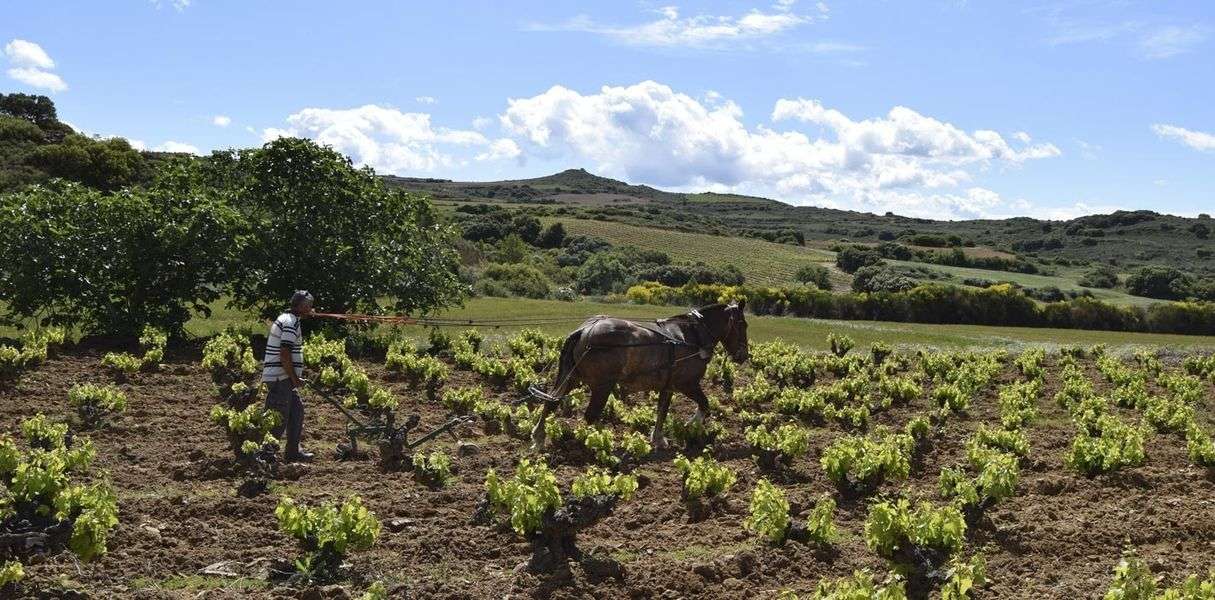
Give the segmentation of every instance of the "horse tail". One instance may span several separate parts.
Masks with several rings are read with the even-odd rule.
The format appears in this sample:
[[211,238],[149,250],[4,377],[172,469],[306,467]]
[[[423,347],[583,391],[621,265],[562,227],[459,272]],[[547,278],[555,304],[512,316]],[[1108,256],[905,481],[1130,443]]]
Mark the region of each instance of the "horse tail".
[[562,396],[577,383],[576,376],[573,371],[578,362],[575,356],[575,349],[583,334],[584,328],[579,328],[566,337],[561,349],[558,364],[558,371],[553,395],[558,397]]

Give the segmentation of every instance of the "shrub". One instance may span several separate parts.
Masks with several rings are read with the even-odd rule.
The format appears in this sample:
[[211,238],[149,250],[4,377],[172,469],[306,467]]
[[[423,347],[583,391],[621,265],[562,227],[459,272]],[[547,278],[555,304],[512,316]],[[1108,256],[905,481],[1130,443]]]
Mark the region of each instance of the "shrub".
[[1149,568],[1132,550],[1127,550],[1115,568],[1113,579],[1104,596],[1104,600],[1152,600],[1158,597],[1156,593],[1156,579]]
[[828,334],[828,342],[832,353],[839,357],[845,356],[855,345],[854,339],[846,335],[842,335],[832,332]]
[[928,503],[919,503],[913,511],[907,499],[900,499],[892,503],[883,501],[871,505],[864,529],[864,535],[867,545],[880,555],[889,558],[899,551],[908,550],[913,546],[951,553],[960,548],[965,538],[966,526],[962,514],[953,505],[937,508]]
[[794,424],[785,424],[771,430],[763,425],[758,425],[748,428],[745,433],[745,438],[752,448],[760,454],[761,461],[770,465],[777,460],[787,464],[804,455],[809,449],[809,431]]
[[411,457],[415,475],[420,479],[441,486],[446,485],[452,477],[452,460],[450,456],[441,450],[435,450],[428,454],[418,451]]
[[985,584],[986,568],[986,562],[981,554],[977,554],[968,561],[964,561],[958,554],[952,557],[947,566],[946,574],[947,578],[941,589],[941,600],[968,600],[974,588]]
[[852,572],[852,576],[842,578],[832,581],[823,580],[819,582],[815,589],[813,600],[906,600],[906,594],[903,582],[897,580],[883,587],[876,584],[871,573],[866,570]]
[[1065,459],[1067,465],[1088,474],[1104,473],[1142,464],[1145,458],[1144,443],[1144,432],[1139,428],[1127,425],[1114,415],[1102,415],[1095,421],[1100,432],[1096,437],[1082,428],[1073,440],[1070,452]]
[[471,413],[480,404],[486,402],[485,390],[479,386],[473,386],[471,387],[459,387],[445,390],[442,395],[442,402],[443,406],[456,413],[463,414]]
[[638,488],[637,476],[625,474],[618,474],[614,475],[600,467],[592,467],[585,473],[575,478],[570,491],[575,498],[582,498],[607,495],[616,496],[623,500],[628,500]]
[[238,459],[248,458],[269,446],[277,446],[278,441],[269,433],[281,423],[281,414],[277,411],[266,409],[257,404],[251,404],[240,411],[218,403],[211,409],[210,416],[212,422],[221,427],[227,436],[230,448]]
[[836,258],[836,265],[843,271],[847,273],[854,273],[860,268],[881,263],[883,258],[878,252],[871,250],[851,246],[838,251]]
[[879,438],[849,436],[838,439],[824,450],[820,462],[829,479],[841,487],[861,490],[874,488],[887,478],[906,478],[910,472],[910,457],[914,442],[911,436],[903,434],[886,434]]
[[[92,479],[88,471],[95,454],[91,441],[79,437],[68,444],[65,425],[51,422],[40,414],[22,422],[21,428],[30,450],[24,450],[9,438],[0,435],[0,531],[46,532],[49,537],[47,551],[62,549],[62,541],[50,530],[67,524],[71,532],[66,541],[67,548],[87,562],[106,553],[108,534],[118,523],[116,498],[108,483],[104,481],[88,485],[76,483],[76,479]],[[23,568],[17,561],[0,563],[0,580],[14,581],[22,576]]]
[[224,401],[234,408],[243,408],[252,402],[257,389],[256,380],[258,364],[247,338],[229,332],[225,332],[215,336],[206,343],[203,350],[202,367],[208,370],[217,392]]
[[137,357],[127,353],[106,353],[102,359],[102,365],[120,377],[125,378],[139,371],[150,371],[158,369],[163,358],[168,339],[167,335],[164,331],[152,326],[146,325],[139,338],[139,343],[143,352],[142,356]]
[[509,513],[511,526],[519,535],[528,535],[539,531],[545,515],[554,511],[561,505],[562,501],[555,477],[543,460],[532,461],[528,459],[522,459],[517,466],[514,477],[504,481],[499,479],[492,468],[487,472],[485,484],[489,510]]
[[323,581],[333,579],[348,552],[354,550],[366,550],[374,544],[380,532],[381,526],[375,515],[365,508],[359,496],[351,495],[339,506],[329,504],[313,507],[301,506],[288,496],[281,497],[275,511],[281,530],[299,541],[304,551],[304,556],[296,561],[296,568],[306,579]]
[[613,431],[609,428],[590,425],[580,425],[574,431],[574,436],[595,454],[596,459],[599,463],[607,465],[614,465],[619,461],[613,454],[615,447],[615,436]]
[[854,278],[851,287],[852,291],[860,293],[889,292],[901,292],[909,290],[917,286],[915,281],[896,270],[882,265],[871,265],[859,268],[853,274]]
[[105,421],[107,417],[124,412],[127,404],[126,396],[118,389],[112,386],[99,386],[91,384],[78,384],[70,389],[68,395],[68,404],[76,410],[83,424],[87,427],[96,427]]
[[677,455],[674,461],[675,468],[682,474],[684,494],[686,498],[693,499],[708,496],[715,496],[725,492],[736,482],[736,473],[728,467],[720,464],[710,457],[701,456],[691,460],[681,455]]
[[501,297],[515,296],[538,299],[548,298],[553,284],[549,277],[537,268],[526,264],[505,264],[491,263],[484,268],[474,288],[480,295]]
[[[10,322],[54,314],[56,324],[80,327],[85,333],[136,334],[145,323],[178,334],[194,309],[221,298],[239,247],[234,234],[241,224],[235,209],[212,190],[194,190],[180,194],[159,184],[108,194],[61,180],[0,196],[0,256],[8,257],[0,279],[0,297]],[[290,295],[288,290],[274,296],[278,301]],[[166,173],[177,168],[166,164]]]
[[816,264],[808,264],[800,267],[795,274],[794,280],[804,284],[811,284],[821,290],[832,290],[832,285],[829,278],[830,271],[827,268]]
[[1141,268],[1130,275],[1126,281],[1126,287],[1128,292],[1133,295],[1168,300],[1179,300],[1191,295],[1195,282],[1194,278],[1173,267],[1153,266]]
[[807,539],[820,544],[830,544],[835,540],[837,533],[833,520],[836,504],[831,496],[824,494],[818,499],[807,520],[806,527]]
[[750,514],[743,524],[747,529],[776,544],[783,542],[790,528],[789,505],[784,492],[772,484],[766,479],[760,479],[753,491],[750,507]]

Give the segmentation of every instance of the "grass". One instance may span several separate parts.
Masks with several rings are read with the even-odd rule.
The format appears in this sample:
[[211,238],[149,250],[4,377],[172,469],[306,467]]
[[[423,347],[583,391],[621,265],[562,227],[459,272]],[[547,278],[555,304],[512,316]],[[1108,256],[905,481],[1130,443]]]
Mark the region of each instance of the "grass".
[[[748,321],[750,338],[757,342],[782,339],[810,349],[827,349],[826,337],[830,333],[847,333],[862,347],[877,341],[908,347],[966,348],[982,348],[1105,344],[1113,348],[1148,347],[1215,350],[1215,337],[1166,334],[976,325],[946,325],[869,321],[855,321],[749,316]],[[513,318],[561,321],[533,327],[549,334],[562,335],[572,330],[584,319],[599,314],[647,320],[670,316],[683,312],[679,307],[604,303],[587,301],[567,302],[513,298],[472,298],[462,307],[442,312],[436,316],[472,320]],[[213,335],[230,326],[253,327],[255,331],[268,326],[249,314],[229,308],[221,302],[215,304],[210,318],[196,317],[187,324],[187,332],[202,337]],[[523,327],[482,328],[489,338],[504,338]],[[425,331],[417,327],[415,337],[425,337]],[[0,330],[0,337],[17,332]]]
[[[831,282],[835,289],[849,289],[852,277],[834,268],[835,252],[810,246],[804,247],[774,243],[758,239],[680,232],[605,221],[544,218],[545,224],[560,219],[569,234],[596,236],[618,245],[629,245],[665,252],[674,259],[716,265],[734,264],[747,276],[747,284],[777,286],[795,283],[794,276],[800,266],[812,263],[831,268]],[[1062,271],[1057,275],[1039,275],[903,261],[887,261],[893,265],[933,269],[954,276],[956,284],[967,277],[995,281],[1010,281],[1025,287],[1039,288],[1053,286],[1063,290],[1088,290],[1098,299],[1115,304],[1145,306],[1159,301],[1112,290],[1085,288],[1076,283],[1079,271]]]
[[1159,301],[1154,299],[1134,296],[1113,290],[1083,287],[1065,273],[1058,275],[1043,275],[979,269],[905,261],[887,261],[894,265],[913,267],[925,267],[953,275],[957,279],[952,283],[959,283],[966,278],[976,278],[994,281],[1009,281],[1025,287],[1039,288],[1053,286],[1065,291],[1072,290],[1088,290],[1098,299],[1112,304],[1145,306]]
[[[745,274],[749,284],[777,286],[792,283],[797,269],[807,264],[833,265],[835,254],[817,249],[769,242],[757,239],[688,233],[629,225],[613,222],[573,219],[546,219],[542,222],[561,221],[569,234],[595,236],[606,240],[615,245],[631,245],[641,248],[663,251],[674,259],[705,263],[711,266],[734,264]],[[840,282],[845,284],[850,278],[840,273]]]
[[[749,316],[749,338],[758,342],[783,339],[811,349],[827,349],[827,333],[846,333],[862,346],[879,341],[910,347],[921,346],[950,348],[1085,345],[1103,343],[1113,347],[1152,346],[1215,349],[1215,337],[1182,335],[974,325],[942,325],[869,321],[849,321]],[[570,318],[569,322],[536,327],[550,334],[564,334],[573,329],[583,319],[596,313],[644,319],[666,317],[683,311],[673,307],[518,299],[476,298],[469,301],[465,307],[446,312],[443,316],[474,320],[500,317]],[[502,328],[488,333],[505,335],[517,328]]]

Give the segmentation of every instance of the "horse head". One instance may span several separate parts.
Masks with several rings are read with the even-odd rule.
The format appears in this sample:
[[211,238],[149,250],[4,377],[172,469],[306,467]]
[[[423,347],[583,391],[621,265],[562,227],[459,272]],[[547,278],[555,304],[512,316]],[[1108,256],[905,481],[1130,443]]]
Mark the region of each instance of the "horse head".
[[745,317],[745,300],[738,300],[726,305],[723,310],[724,318],[724,331],[720,339],[733,361],[740,364],[746,362],[749,358],[749,346],[747,332],[747,325]]

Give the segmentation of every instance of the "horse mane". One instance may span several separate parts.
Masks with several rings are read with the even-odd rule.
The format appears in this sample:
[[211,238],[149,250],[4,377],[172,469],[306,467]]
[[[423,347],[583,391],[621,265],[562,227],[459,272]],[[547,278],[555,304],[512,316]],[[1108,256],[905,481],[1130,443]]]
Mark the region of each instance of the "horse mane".
[[728,307],[728,305],[723,303],[715,303],[698,307],[691,311],[663,319],[663,321],[673,321],[692,322],[691,312],[693,311],[703,313],[716,310],[722,310]]

